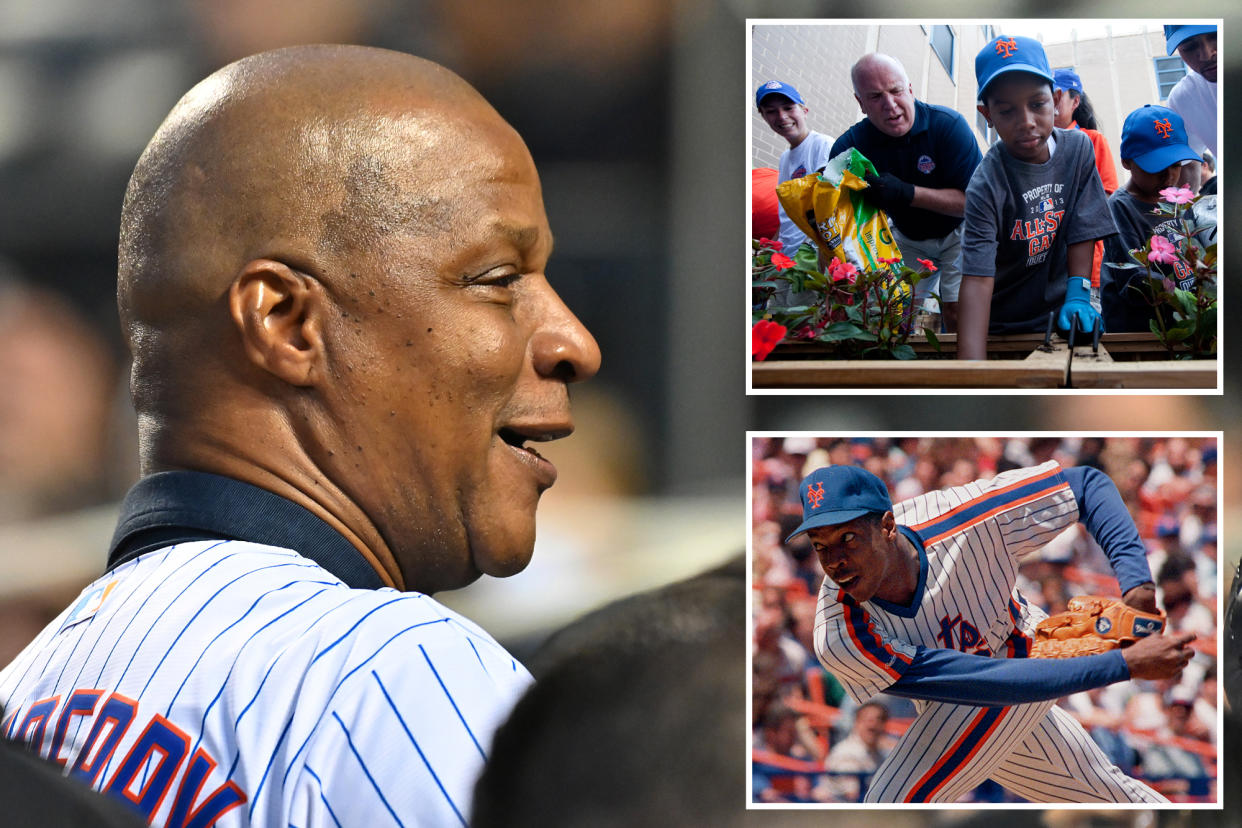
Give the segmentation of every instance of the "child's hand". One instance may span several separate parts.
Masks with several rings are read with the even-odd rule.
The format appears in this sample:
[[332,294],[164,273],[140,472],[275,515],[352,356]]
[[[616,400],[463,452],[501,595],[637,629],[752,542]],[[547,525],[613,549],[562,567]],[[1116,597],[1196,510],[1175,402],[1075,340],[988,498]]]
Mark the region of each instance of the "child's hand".
[[1065,301],[1060,310],[1057,320],[1058,328],[1068,335],[1074,318],[1078,320],[1077,331],[1090,334],[1098,323],[1102,324],[1099,313],[1090,303],[1090,280],[1082,277],[1072,277],[1068,279]]

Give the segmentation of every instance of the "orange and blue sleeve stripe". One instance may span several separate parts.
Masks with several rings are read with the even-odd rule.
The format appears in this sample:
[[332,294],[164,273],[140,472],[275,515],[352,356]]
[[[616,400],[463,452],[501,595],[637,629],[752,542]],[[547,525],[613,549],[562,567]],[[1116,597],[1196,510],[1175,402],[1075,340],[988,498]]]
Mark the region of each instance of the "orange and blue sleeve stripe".
[[910,657],[896,650],[876,631],[868,613],[856,601],[842,590],[838,595],[844,614],[845,628],[851,642],[859,653],[871,664],[882,671],[894,682],[900,679],[905,670],[913,662]]
[[952,535],[966,530],[1000,513],[1040,499],[1059,489],[1070,490],[1062,470],[1059,466],[1032,477],[1023,479],[1000,489],[988,492],[932,519],[911,527],[924,539],[925,545],[931,545]]

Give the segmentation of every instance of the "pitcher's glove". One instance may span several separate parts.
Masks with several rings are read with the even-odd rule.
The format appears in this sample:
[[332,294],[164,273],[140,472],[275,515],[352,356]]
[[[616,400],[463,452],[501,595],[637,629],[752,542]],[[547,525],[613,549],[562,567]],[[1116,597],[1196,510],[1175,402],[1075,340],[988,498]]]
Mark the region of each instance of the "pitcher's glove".
[[1166,618],[1164,612],[1153,614],[1130,607],[1118,599],[1099,596],[1077,596],[1067,601],[1067,611],[1050,616],[1037,624],[1035,640],[1030,657],[1049,658],[1061,658],[1095,654],[1131,644],[1142,637],[1159,633],[1165,628]]

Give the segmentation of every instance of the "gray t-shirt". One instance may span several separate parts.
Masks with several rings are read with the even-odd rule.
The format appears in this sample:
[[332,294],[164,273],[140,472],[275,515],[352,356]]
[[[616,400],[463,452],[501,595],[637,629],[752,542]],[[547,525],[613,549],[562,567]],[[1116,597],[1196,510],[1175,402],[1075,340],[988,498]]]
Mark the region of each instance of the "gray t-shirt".
[[[1135,263],[1128,251],[1142,248],[1153,235],[1161,235],[1172,243],[1180,235],[1181,221],[1155,211],[1156,207],[1135,197],[1122,187],[1109,196],[1108,205],[1119,232],[1105,241],[1101,281],[1101,298],[1105,330],[1111,332],[1149,331],[1149,319],[1155,318],[1152,308],[1133,285],[1142,285],[1148,275],[1145,268],[1118,268],[1113,265]],[[1189,266],[1180,260],[1172,265],[1155,264],[1154,272],[1173,279],[1179,288],[1190,291],[1194,288],[1195,277]],[[1200,218],[1192,207],[1185,211],[1192,227],[1198,225]],[[1200,238],[1200,243],[1209,244],[1208,240]]]
[[1094,149],[1089,138],[1081,132],[1054,128],[1055,148],[1049,161],[1035,165],[1015,159],[999,141],[990,148],[968,184],[963,228],[961,271],[964,276],[994,277],[989,333],[1008,333],[1045,330],[1049,311],[1058,310],[1064,301],[1067,277],[1066,262],[1068,244],[1106,237],[1116,232],[1095,163]]

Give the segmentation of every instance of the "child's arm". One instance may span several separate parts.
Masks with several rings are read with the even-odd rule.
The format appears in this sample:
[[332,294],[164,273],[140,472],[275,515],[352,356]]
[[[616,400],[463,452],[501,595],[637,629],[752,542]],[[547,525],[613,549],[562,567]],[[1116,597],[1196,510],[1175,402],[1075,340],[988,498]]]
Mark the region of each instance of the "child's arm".
[[1091,303],[1091,274],[1095,240],[1085,240],[1069,244],[1067,248],[1067,288],[1064,302],[1058,315],[1058,327],[1064,331],[1069,332],[1074,316],[1078,318],[1079,331],[1086,333],[1093,331],[1100,318],[1099,312]]
[[990,277],[962,275],[958,306],[958,346],[957,355],[959,359],[976,359],[981,360],[987,358],[987,335],[989,326],[991,301],[994,279]]

